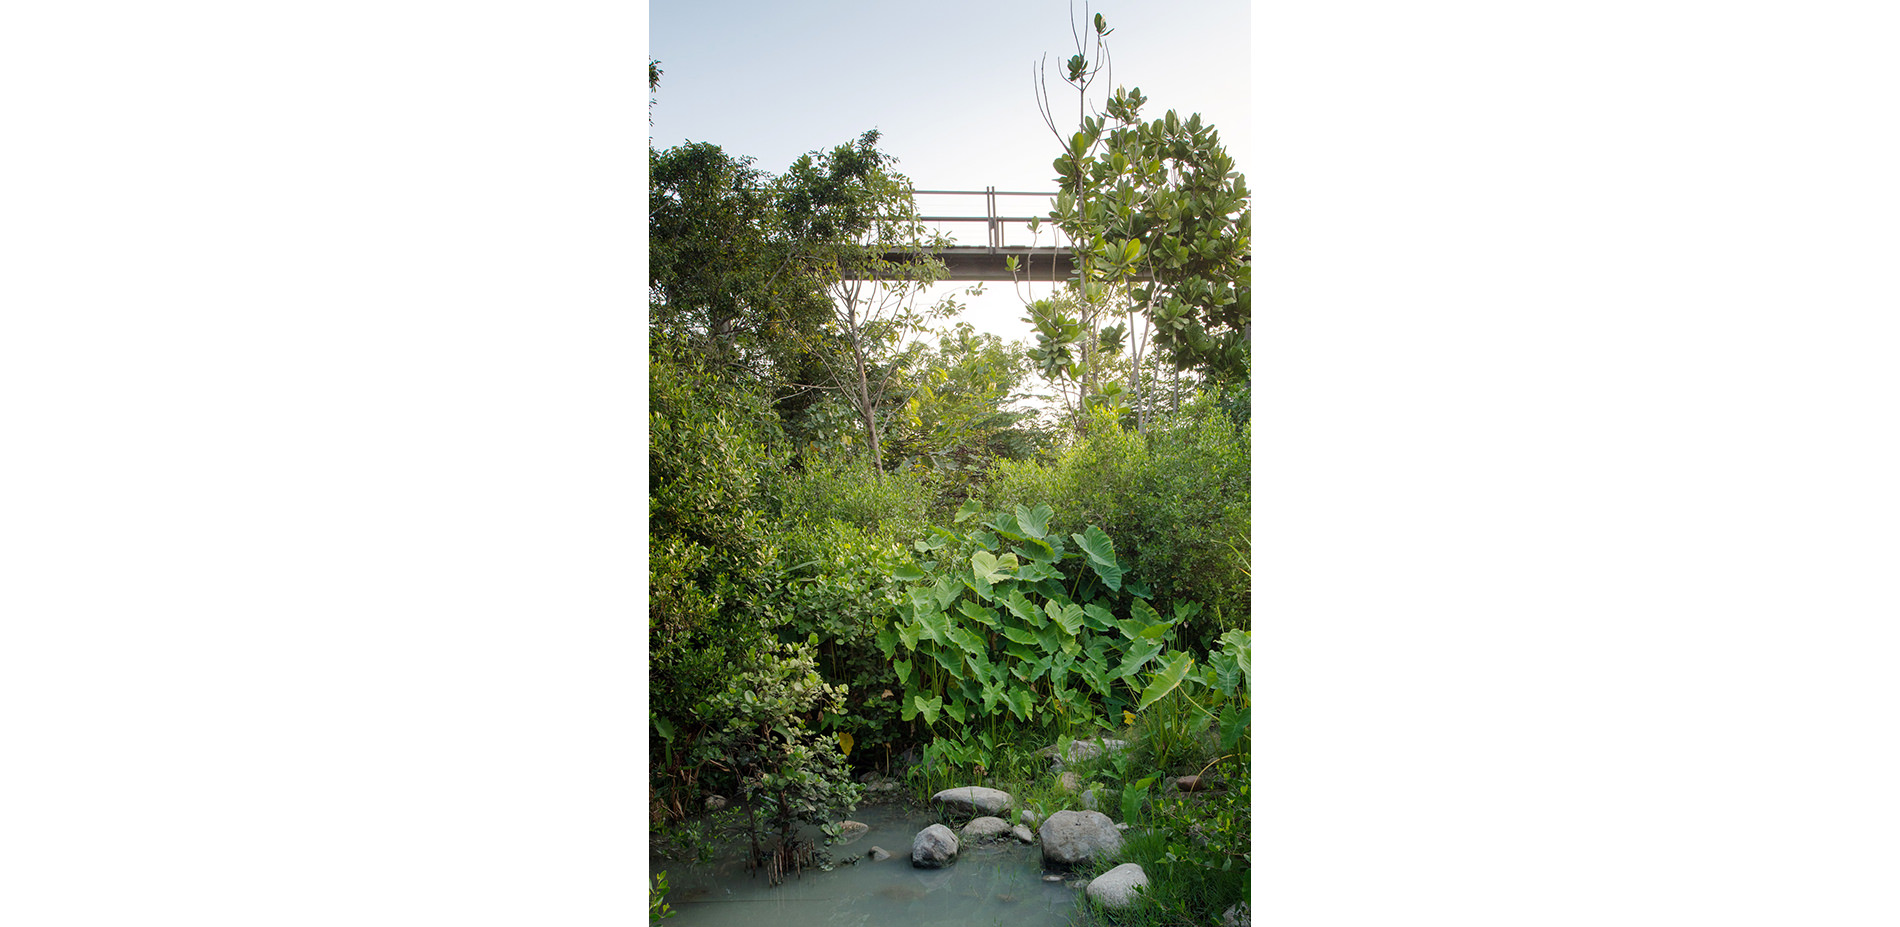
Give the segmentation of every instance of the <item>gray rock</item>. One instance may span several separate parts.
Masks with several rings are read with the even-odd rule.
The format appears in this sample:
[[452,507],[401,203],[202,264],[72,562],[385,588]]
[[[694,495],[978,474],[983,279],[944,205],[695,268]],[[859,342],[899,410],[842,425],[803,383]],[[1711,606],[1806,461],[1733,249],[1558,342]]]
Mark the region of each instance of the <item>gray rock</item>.
[[1020,813],[1021,823],[1032,828],[1036,827],[1040,822],[1040,816],[1034,809],[1023,809]]
[[1087,885],[1086,892],[1090,899],[1106,907],[1121,908],[1133,905],[1138,898],[1136,890],[1147,885],[1148,880],[1144,870],[1137,863],[1123,863],[1097,877]]
[[1176,790],[1183,792],[1201,792],[1223,786],[1224,782],[1215,776],[1205,776],[1191,775],[1180,777],[1172,782]]
[[840,844],[847,844],[866,834],[870,829],[868,825],[858,822],[847,820],[840,823],[840,834],[838,840]]
[[705,800],[705,808],[709,811],[715,811],[723,809],[727,806],[728,801],[725,797],[715,794],[709,794]]
[[1062,772],[1058,778],[1058,786],[1066,792],[1077,792],[1081,790],[1081,783],[1078,775],[1072,770],[1067,770]]
[[1082,793],[1079,802],[1085,810],[1093,811],[1098,809],[1099,803],[1096,789],[1091,788]]
[[1101,812],[1064,810],[1052,814],[1042,826],[1039,833],[1045,865],[1060,868],[1074,868],[1099,858],[1108,858],[1121,851],[1123,843],[1122,833],[1114,827],[1114,822]]
[[[1125,741],[1112,739],[1100,740],[1077,740],[1070,743],[1067,762],[1071,764],[1085,762],[1101,755],[1105,752],[1124,749],[1127,745]],[[1064,762],[1058,744],[1039,750],[1038,755],[1050,758],[1056,769],[1062,769]]]
[[1009,793],[986,787],[972,786],[945,789],[932,796],[931,802],[938,805],[955,814],[996,816],[1007,812],[1014,802]]
[[1012,836],[1011,826],[1004,820],[991,816],[977,817],[962,828],[961,835],[962,840],[971,841]]
[[1050,883],[1061,882],[1065,879],[1063,875],[1051,873],[1053,874],[1046,874],[1042,877],[1042,881]]
[[866,855],[874,861],[881,861],[891,858],[891,854],[882,848],[877,846],[872,846]]
[[956,860],[959,848],[957,837],[950,829],[942,824],[933,824],[920,831],[914,839],[911,858],[914,867],[932,869],[945,867]]
[[1223,927],[1251,927],[1251,922],[1249,906],[1243,902],[1232,906],[1223,913],[1222,920]]
[[1021,825],[1016,825],[1012,830],[1012,834],[1020,841],[1026,844],[1035,843],[1035,835],[1027,826]]

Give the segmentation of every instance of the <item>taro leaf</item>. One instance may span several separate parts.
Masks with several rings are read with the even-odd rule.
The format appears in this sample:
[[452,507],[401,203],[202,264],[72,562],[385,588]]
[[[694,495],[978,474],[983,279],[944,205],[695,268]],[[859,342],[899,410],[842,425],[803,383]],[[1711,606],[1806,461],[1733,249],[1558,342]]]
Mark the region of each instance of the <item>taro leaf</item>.
[[936,646],[929,648],[930,655],[947,671],[954,676],[960,676],[962,672],[962,660],[960,652],[947,646]]
[[1030,602],[1024,597],[1019,589],[1012,587],[1001,599],[1003,605],[1018,618],[1026,622],[1034,623],[1040,614]]
[[991,601],[994,597],[994,591],[993,584],[982,574],[973,570],[968,579],[963,580],[973,592],[986,601]]
[[1038,629],[1037,633],[1039,643],[1044,654],[1052,654],[1060,649],[1063,637],[1062,633],[1056,625],[1051,624]]
[[935,724],[938,712],[942,710],[943,700],[940,696],[927,700],[920,695],[914,695],[913,700],[913,708],[923,716],[926,724]]
[[949,639],[966,653],[974,655],[984,654],[987,648],[983,639],[965,627],[960,625],[949,628]]
[[906,651],[913,651],[917,649],[923,625],[915,621],[910,621],[897,627],[897,634]]
[[1250,669],[1250,632],[1236,629],[1226,632],[1220,639],[1224,651],[1234,655],[1244,683],[1251,688]]
[[1025,681],[1032,682],[1048,674],[1051,667],[1051,661],[1049,657],[1038,657],[1037,659],[1030,661],[1026,668],[1028,675]]
[[1002,537],[1015,541],[1021,541],[1025,539],[1024,534],[1020,529],[1014,516],[1007,514],[998,514],[990,521],[984,522],[984,527],[992,529]]
[[960,524],[976,516],[980,511],[980,506],[975,499],[971,498],[966,500],[955,514],[955,521]]
[[[1003,568],[1003,560],[990,552],[978,549],[971,555],[971,566],[975,576],[992,583],[1010,578],[1010,571]],[[1004,555],[1013,560],[1013,555]]]
[[1053,598],[1065,595],[1065,591],[1058,578],[1050,578],[1034,582],[1032,589],[1039,594],[1046,598]]
[[1046,536],[1053,510],[1045,504],[1039,504],[1033,508],[1027,509],[1019,505],[1014,509],[1015,520],[1026,538],[1040,539]]
[[1220,749],[1223,754],[1233,751],[1237,746],[1240,738],[1250,723],[1248,715],[1240,711],[1232,703],[1222,707],[1220,718]]
[[912,669],[912,662],[907,660],[894,661],[893,666],[900,684],[908,686],[910,681],[910,676]]
[[1082,624],[1084,612],[1082,607],[1073,603],[1060,603],[1052,599],[1043,606],[1049,616],[1070,638],[1079,633]]
[[1226,651],[1217,651],[1209,656],[1208,662],[1213,671],[1214,679],[1214,688],[1226,695],[1234,695],[1237,691],[1242,677],[1238,660],[1233,653]]
[[1003,690],[1001,686],[992,682],[985,682],[982,687],[981,699],[985,715],[993,712],[997,702],[1003,698]]
[[1147,602],[1137,600],[1132,603],[1130,611],[1132,618],[1139,622],[1141,627],[1145,627],[1165,621]]
[[1098,694],[1107,694],[1111,683],[1106,667],[1102,661],[1091,653],[1090,658],[1079,662],[1075,665],[1076,672],[1089,682],[1091,688]]
[[985,550],[994,551],[999,547],[1000,541],[995,534],[987,531],[976,531],[969,536],[978,546]]
[[1116,620],[1109,610],[1099,605],[1091,603],[1084,607],[1084,625],[1094,630],[1104,632],[1117,630]]
[[879,649],[887,660],[894,656],[897,640],[897,633],[892,626],[886,625],[878,631],[875,637],[875,642]]
[[1126,619],[1117,619],[1114,626],[1120,630],[1123,636],[1131,640],[1140,640],[1146,625],[1137,618],[1130,618]]
[[1143,640],[1134,643],[1128,648],[1123,662],[1113,674],[1116,678],[1128,679],[1157,654],[1163,646],[1161,641]]
[[1143,599],[1150,599],[1153,595],[1151,589],[1142,581],[1135,579],[1125,580],[1124,586],[1125,590],[1133,596]]
[[[986,653],[980,652],[968,653],[968,659],[973,671],[973,679],[980,680],[989,678],[995,673],[995,668],[990,662]],[[966,678],[965,683],[972,682]],[[976,697],[972,694],[972,698]]]
[[1137,711],[1142,711],[1180,685],[1194,661],[1192,654],[1185,651],[1176,651],[1167,659],[1142,693]]
[[1032,721],[1034,717],[1034,699],[1030,689],[1023,687],[1012,687],[1008,694],[1011,711],[1024,721]]
[[1040,640],[1034,631],[1007,623],[1002,626],[1002,633],[1011,641],[1021,645],[1032,646],[1039,645]]
[[1121,799],[1123,822],[1132,824],[1136,821],[1139,811],[1147,796],[1152,785],[1158,777],[1148,776],[1123,789]]
[[1167,623],[1157,623],[1140,630],[1140,638],[1155,640],[1163,640],[1171,635],[1174,627]]
[[945,577],[938,580],[931,591],[940,609],[947,609],[961,594],[961,583],[954,577]]
[[1046,564],[1052,564],[1057,561],[1059,555],[1047,541],[1039,538],[1029,538],[1024,541],[1023,545],[1013,549],[1025,560]]
[[927,574],[913,563],[905,563],[894,569],[891,574],[892,578],[901,581],[917,581],[927,579]]
[[984,608],[968,600],[958,603],[959,610],[965,617],[991,628],[997,628],[999,624],[998,613],[993,609]]
[[[1019,662],[1025,663],[1035,658],[1035,652],[1027,645],[1013,640],[1005,645],[1004,652]],[[1008,633],[1007,627],[1004,633]]]
[[965,706],[960,700],[953,700],[943,705],[943,711],[960,724],[965,723],[967,716]]
[[1111,590],[1120,590],[1124,571],[1116,561],[1112,540],[1098,526],[1090,525],[1084,532],[1072,535],[1086,554],[1091,568]]
[[1173,608],[1174,614],[1173,623],[1178,624],[1187,622],[1201,611],[1200,603],[1193,601],[1176,601]]
[[1038,583],[1044,581],[1050,581],[1059,580],[1060,574],[1052,564],[1032,559],[1021,564],[1016,571],[1015,578],[1019,581],[1025,583]]
[[951,642],[949,632],[951,621],[949,616],[945,612],[936,609],[920,610],[918,620],[923,629],[922,638],[946,644]]
[[1055,654],[1051,662],[1049,674],[1052,687],[1059,689],[1064,688],[1067,678],[1067,673],[1075,663],[1073,654],[1065,653]]

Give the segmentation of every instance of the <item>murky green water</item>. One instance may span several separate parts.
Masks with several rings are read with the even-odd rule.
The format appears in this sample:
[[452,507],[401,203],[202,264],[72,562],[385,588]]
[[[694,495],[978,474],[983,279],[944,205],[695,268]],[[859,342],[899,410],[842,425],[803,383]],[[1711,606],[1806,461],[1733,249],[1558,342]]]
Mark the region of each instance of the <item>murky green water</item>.
[[838,866],[829,872],[808,870],[801,876],[791,876],[778,888],[767,888],[763,875],[747,876],[741,857],[694,864],[652,857],[653,870],[666,870],[671,888],[667,901],[678,914],[666,921],[668,927],[839,927],[843,925],[919,927],[986,927],[990,925],[1045,927],[1070,924],[1079,890],[1044,881],[1039,847],[1010,841],[994,847],[964,846],[955,864],[942,870],[913,868],[908,857],[914,835],[937,819],[927,813],[875,806],[861,808],[850,817],[871,826],[869,833],[831,851],[839,863],[879,846],[891,853],[891,859]]

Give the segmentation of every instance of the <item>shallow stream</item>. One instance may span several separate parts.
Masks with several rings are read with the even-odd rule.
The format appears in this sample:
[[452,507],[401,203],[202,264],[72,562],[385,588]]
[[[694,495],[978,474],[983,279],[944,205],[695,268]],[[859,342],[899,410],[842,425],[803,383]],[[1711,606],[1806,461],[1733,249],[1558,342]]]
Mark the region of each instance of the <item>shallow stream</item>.
[[[670,889],[667,901],[678,914],[664,922],[670,927],[836,927],[842,925],[921,927],[986,927],[992,925],[1047,927],[1070,924],[1079,890],[1061,882],[1045,882],[1039,847],[1010,840],[997,845],[963,845],[956,861],[946,869],[917,869],[910,863],[911,842],[918,831],[939,820],[934,813],[890,805],[862,806],[849,817],[871,827],[867,834],[830,849],[835,866],[830,872],[809,869],[770,889],[763,874],[747,875],[739,848],[730,846],[712,863],[696,863],[650,857],[652,872],[667,871]],[[864,857],[873,845],[890,852],[890,858],[878,862]]]

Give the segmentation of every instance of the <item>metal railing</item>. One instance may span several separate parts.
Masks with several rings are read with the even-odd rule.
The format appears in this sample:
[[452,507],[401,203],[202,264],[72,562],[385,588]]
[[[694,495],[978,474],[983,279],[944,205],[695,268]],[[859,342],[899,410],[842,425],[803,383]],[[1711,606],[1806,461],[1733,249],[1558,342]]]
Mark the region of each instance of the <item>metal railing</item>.
[[1009,223],[1027,224],[1033,221],[1044,223],[1054,235],[1049,243],[1013,247],[1067,248],[1062,235],[1046,215],[1034,216],[1004,216],[999,213],[998,197],[1032,197],[1053,198],[1058,194],[1051,192],[1028,192],[998,191],[994,186],[978,191],[914,190],[915,196],[984,196],[985,214],[981,216],[919,216],[922,221],[939,222],[985,223],[987,232],[987,247],[993,250],[1011,246],[1006,241],[1006,229]]

